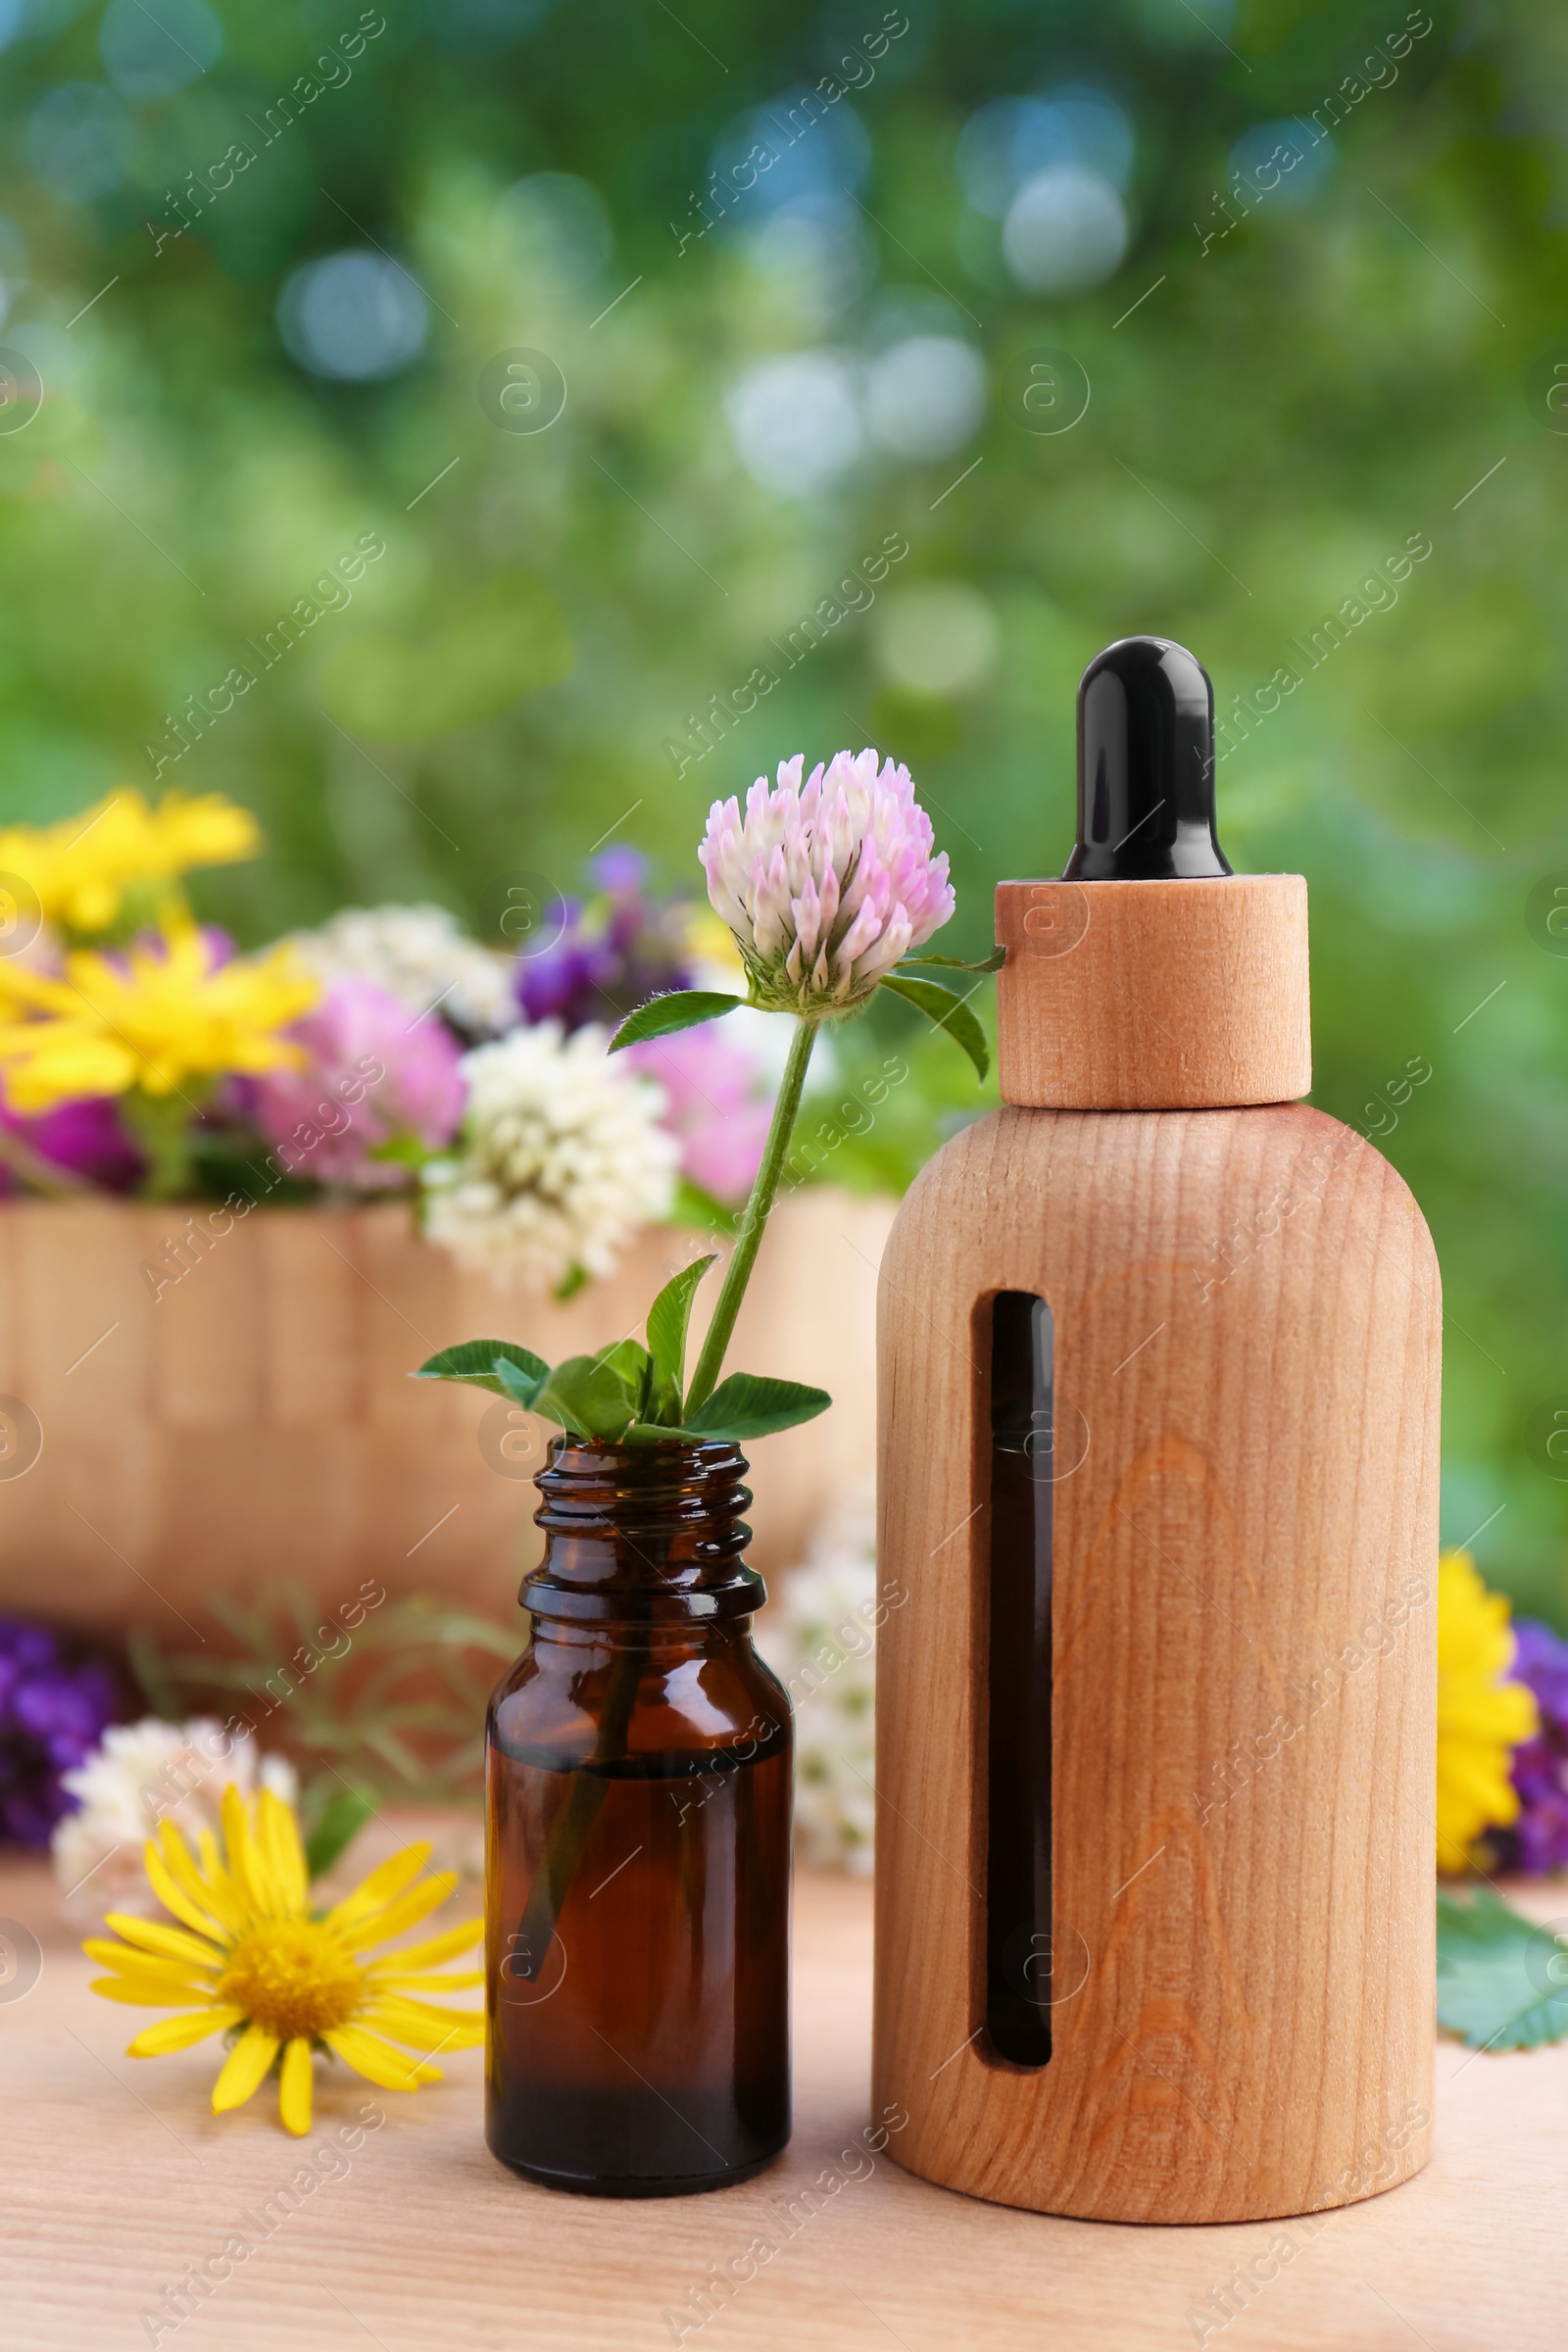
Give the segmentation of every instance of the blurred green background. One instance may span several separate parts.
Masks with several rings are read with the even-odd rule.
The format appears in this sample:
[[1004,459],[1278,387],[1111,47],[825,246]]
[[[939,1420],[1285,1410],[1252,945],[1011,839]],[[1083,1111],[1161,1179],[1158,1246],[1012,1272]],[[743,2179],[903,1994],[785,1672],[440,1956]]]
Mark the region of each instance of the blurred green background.
[[[644,848],[660,884],[688,886],[704,810],[787,754],[873,741],[911,763],[959,885],[956,947],[983,951],[997,877],[1058,870],[1070,843],[1075,678],[1108,638],[1147,629],[1183,639],[1251,710],[1220,769],[1223,840],[1239,869],[1304,869],[1312,885],[1318,1102],[1379,1135],[1434,1226],[1447,1292],[1445,1530],[1523,1603],[1568,1629],[1568,1494],[1545,1442],[1568,1389],[1563,1176],[1568,902],[1561,491],[1568,461],[1568,22],[1529,0],[1405,10],[1400,0],[902,0],[735,7],[657,0],[3,0],[0,460],[0,819],[53,817],[122,782],[228,792],[260,811],[270,854],[200,884],[201,906],[254,943],[350,903],[438,899],[492,936],[511,876],[573,885],[604,837]],[[917,1077],[838,1164],[896,1181],[975,1100],[956,1055],[909,1038]],[[346,592],[311,587],[368,534],[385,548]],[[1301,681],[1262,717],[1254,695],[1285,665]],[[1387,1089],[1413,1062],[1432,1075],[1400,1104]],[[235,664],[256,679],[218,714]]]

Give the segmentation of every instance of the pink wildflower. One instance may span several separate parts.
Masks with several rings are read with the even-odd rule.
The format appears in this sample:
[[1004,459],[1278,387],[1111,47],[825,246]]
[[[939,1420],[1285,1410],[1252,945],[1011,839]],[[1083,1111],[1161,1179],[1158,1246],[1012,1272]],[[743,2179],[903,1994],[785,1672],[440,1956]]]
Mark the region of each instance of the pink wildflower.
[[931,820],[915,801],[909,771],[867,749],[857,757],[844,750],[801,786],[803,755],[779,764],[775,790],[760,777],[747,796],[744,818],[735,797],[712,806],[701,855],[711,904],[733,933],[748,973],[754,1003],[820,1019],[862,1003],[901,958],[930,938],[955,911],[946,854],[934,854]]
[[439,1017],[411,1017],[408,1008],[377,984],[357,977],[335,980],[320,1004],[289,1032],[310,1056],[306,1067],[267,1071],[253,1081],[252,1115],[289,1173],[309,1180],[368,1191],[407,1184],[409,1171],[396,1162],[369,1158],[372,1148],[402,1137],[434,1149],[449,1143],[462,1117],[465,1100],[461,1047]]
[[662,1123],[680,1144],[682,1172],[695,1185],[725,1205],[744,1201],[760,1164],[770,1114],[764,1076],[754,1054],[730,1033],[728,1025],[709,1024],[628,1048],[623,1059],[662,1085],[666,1104]]

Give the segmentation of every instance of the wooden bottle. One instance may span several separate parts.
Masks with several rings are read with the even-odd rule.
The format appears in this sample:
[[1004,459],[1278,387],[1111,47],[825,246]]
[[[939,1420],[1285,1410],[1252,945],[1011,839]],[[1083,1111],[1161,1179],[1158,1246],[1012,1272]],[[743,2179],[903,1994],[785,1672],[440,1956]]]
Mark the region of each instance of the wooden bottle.
[[1298,876],[1233,876],[1212,834],[1212,689],[1194,657],[1162,640],[1130,639],[1098,657],[1079,690],[1080,841],[1062,881],[1002,883],[997,896],[1001,1108],[946,1144],[910,1190],[883,1259],[880,1301],[879,1567],[910,1595],[883,1627],[878,1676],[877,1940],[873,2099],[908,2110],[897,2160],[942,2185],[1051,2214],[1189,2225],[1293,2215],[1348,2203],[1410,2177],[1429,2157],[1434,1990],[1435,1690],[1440,1287],[1430,1237],[1405,1184],[1365,1140],[1298,1101],[1310,1084],[1305,884]]

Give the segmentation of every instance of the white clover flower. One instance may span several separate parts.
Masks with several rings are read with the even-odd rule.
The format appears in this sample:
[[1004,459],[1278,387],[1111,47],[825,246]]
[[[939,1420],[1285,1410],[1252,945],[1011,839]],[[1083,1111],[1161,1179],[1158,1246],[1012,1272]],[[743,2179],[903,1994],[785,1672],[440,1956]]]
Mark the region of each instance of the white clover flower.
[[808,1560],[775,1588],[776,1597],[759,1624],[758,1646],[792,1694],[796,1732],[795,1809],[797,1851],[804,1862],[869,1875],[874,1860],[874,1639],[879,1607],[872,1496],[868,1488],[856,1494],[814,1541]]
[[518,1019],[510,958],[467,938],[456,917],[436,905],[346,908],[318,929],[294,934],[294,945],[325,985],[343,976],[371,980],[408,1008],[412,1018],[436,1008],[460,1028],[478,1035],[505,1031]]
[[133,1724],[109,1728],[101,1744],[80,1767],[62,1774],[62,1784],[80,1805],[57,1824],[52,1838],[53,1863],[68,1919],[95,1924],[110,1910],[153,1917],[163,1908],[148,1886],[143,1867],[143,1847],[164,1820],[172,1821],[193,1844],[202,1829],[218,1830],[223,1788],[232,1784],[248,1798],[262,1786],[292,1805],[298,1797],[295,1770],[285,1757],[263,1755],[250,1732],[229,1733],[214,1718],[194,1718],[181,1725],[151,1716]]
[[596,1277],[612,1273],[620,1252],[644,1225],[668,1213],[682,1147],[660,1123],[665,1099],[660,1086],[609,1057],[606,1031],[590,1023],[566,1038],[559,1021],[548,1020],[473,1050],[463,1060],[469,1098],[456,1155],[425,1167],[425,1230],[467,1269],[488,1273],[496,1286],[556,1287],[577,1267]]

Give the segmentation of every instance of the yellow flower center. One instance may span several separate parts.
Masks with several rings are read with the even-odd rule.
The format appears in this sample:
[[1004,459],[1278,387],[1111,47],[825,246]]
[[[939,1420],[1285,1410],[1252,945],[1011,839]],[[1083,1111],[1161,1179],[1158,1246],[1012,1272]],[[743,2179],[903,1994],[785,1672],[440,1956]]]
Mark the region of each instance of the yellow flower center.
[[219,2000],[239,2008],[267,2032],[282,2039],[317,2035],[347,2023],[361,2002],[366,1984],[365,1975],[332,1930],[308,1920],[268,1923],[250,1932],[235,1945],[218,1987]]

